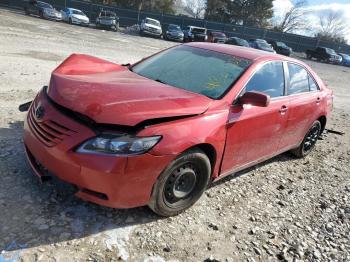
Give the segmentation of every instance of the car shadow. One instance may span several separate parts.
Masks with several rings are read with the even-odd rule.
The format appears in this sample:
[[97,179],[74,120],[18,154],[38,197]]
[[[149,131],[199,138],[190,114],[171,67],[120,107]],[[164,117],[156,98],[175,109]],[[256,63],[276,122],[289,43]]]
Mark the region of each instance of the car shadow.
[[[103,234],[107,231],[126,228],[132,226],[148,223],[162,218],[154,214],[146,207],[127,209],[115,209],[99,206],[79,199],[51,180],[42,184],[32,171],[26,159],[22,141],[23,129],[23,121],[10,122],[9,127],[0,128],[0,142],[2,146],[0,157],[0,229],[0,250],[15,250],[53,244],[60,242],[83,238],[92,235]],[[211,187],[216,186],[246,174],[262,165],[277,161],[288,161],[292,159],[289,153],[285,153],[255,166],[224,178],[212,184]]]
[[8,251],[34,247],[72,240],[102,233],[107,231],[151,222],[162,218],[157,216],[145,207],[129,209],[113,209],[100,206],[81,200],[49,181],[42,184],[32,171],[26,159],[22,141],[23,127],[23,121],[10,122],[9,127],[0,128],[0,142],[2,146],[0,154],[0,250]]

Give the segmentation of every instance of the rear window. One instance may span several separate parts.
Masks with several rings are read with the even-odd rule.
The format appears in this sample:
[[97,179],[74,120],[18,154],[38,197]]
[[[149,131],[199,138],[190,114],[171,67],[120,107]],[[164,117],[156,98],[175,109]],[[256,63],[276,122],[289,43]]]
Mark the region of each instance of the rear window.
[[214,99],[217,99],[223,96],[251,63],[250,60],[213,51],[204,49],[185,46],[180,46],[166,50],[160,53],[143,61],[131,68],[132,71],[147,78],[196,93],[201,94]]

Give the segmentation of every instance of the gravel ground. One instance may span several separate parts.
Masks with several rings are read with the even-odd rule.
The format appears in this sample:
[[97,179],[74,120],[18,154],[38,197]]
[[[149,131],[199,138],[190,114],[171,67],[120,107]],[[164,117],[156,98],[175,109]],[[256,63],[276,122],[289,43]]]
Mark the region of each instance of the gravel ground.
[[163,219],[154,215],[145,207],[127,210],[109,209],[82,201],[67,193],[58,184],[52,182],[41,185],[31,171],[26,161],[21,140],[24,114],[17,111],[18,104],[31,100],[39,89],[48,83],[50,72],[70,53],[85,53],[120,63],[132,62],[176,43],[155,39],[97,30],[42,20],[5,9],[0,9],[0,211],[0,261],[114,261],[118,260],[137,261],[340,261],[350,261],[350,102],[349,92],[350,68],[307,61],[335,92],[335,107],[327,129],[338,131],[344,135],[327,132],[318,143],[315,151],[305,159],[299,160],[286,153],[245,171],[222,180],[211,187],[194,207],[177,217]]

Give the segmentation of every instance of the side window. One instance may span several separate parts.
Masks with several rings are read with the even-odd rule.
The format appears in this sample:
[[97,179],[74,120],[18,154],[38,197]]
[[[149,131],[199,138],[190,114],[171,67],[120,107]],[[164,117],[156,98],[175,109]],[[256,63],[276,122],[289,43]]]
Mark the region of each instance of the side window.
[[288,95],[301,93],[310,91],[309,90],[309,77],[307,71],[301,66],[295,64],[289,63],[288,62],[288,67],[290,80],[290,84],[288,90]]
[[308,74],[308,79],[309,83],[310,91],[315,91],[319,90],[319,88],[314,79],[309,75]]
[[264,93],[268,95],[272,98],[275,97],[279,97],[284,95],[284,74],[282,62],[270,62],[263,65],[253,76],[246,85],[245,92],[252,91],[256,91]]

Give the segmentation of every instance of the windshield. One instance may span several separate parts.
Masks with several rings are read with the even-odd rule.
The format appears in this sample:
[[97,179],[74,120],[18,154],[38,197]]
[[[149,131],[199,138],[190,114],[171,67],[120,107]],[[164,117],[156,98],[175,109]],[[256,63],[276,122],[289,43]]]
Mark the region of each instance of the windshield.
[[341,54],[341,56],[345,59],[350,59],[350,55],[345,54]]
[[112,18],[116,16],[116,14],[112,12],[108,12],[104,11],[100,13],[100,16],[103,17],[112,17]]
[[160,26],[160,23],[157,21],[149,19],[147,19],[146,18],[145,23],[150,24],[156,26]]
[[195,93],[201,94],[214,99],[220,98],[240,76],[246,68],[250,65],[251,61],[246,59],[233,56],[209,50],[185,46],[180,46],[166,50],[160,53],[143,61],[131,68],[132,71],[144,77]]
[[38,2],[38,5],[43,8],[52,9],[54,8],[50,5],[50,4],[42,2]]
[[249,47],[249,44],[246,40],[238,38],[236,40],[238,44],[242,45],[243,46]]
[[197,33],[205,34],[206,33],[206,29],[202,28],[192,28],[192,32]]
[[212,32],[212,35],[216,37],[225,37],[227,36],[223,33],[219,32]]
[[327,48],[326,47],[326,52],[330,54],[336,54],[336,53],[333,49]]
[[181,28],[179,26],[175,25],[169,25],[168,30],[171,31],[181,31]]
[[264,42],[256,41],[258,42],[256,42],[259,47],[262,48],[267,49],[271,49],[271,46],[268,44]]
[[72,10],[72,14],[80,15],[85,16],[85,15],[82,11],[78,10]]
[[279,47],[283,47],[287,48],[288,47],[284,44],[286,43],[280,42],[276,42],[276,45]]

